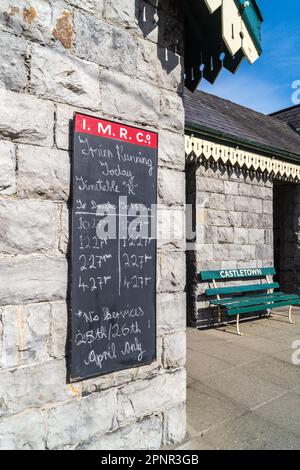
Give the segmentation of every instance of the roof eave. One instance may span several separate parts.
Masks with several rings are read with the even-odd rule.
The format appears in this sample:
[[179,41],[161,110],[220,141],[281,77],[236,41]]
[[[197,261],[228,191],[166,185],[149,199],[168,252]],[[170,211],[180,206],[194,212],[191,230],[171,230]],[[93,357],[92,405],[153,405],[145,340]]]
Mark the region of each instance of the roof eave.
[[295,162],[300,163],[300,154],[297,154],[273,147],[261,144],[256,144],[255,142],[245,139],[239,138],[233,135],[203,126],[191,122],[185,121],[185,130],[190,133],[193,133],[214,139],[218,139],[218,140],[228,144],[245,147],[245,149],[251,150],[262,153],[268,156],[281,158],[286,161]]

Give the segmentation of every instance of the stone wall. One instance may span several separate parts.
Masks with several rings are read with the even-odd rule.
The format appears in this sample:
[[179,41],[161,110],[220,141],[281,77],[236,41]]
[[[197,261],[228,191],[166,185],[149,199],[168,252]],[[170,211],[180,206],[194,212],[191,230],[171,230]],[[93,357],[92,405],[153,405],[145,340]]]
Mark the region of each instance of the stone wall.
[[217,270],[235,268],[273,266],[273,206],[272,202],[273,194],[272,183],[256,175],[245,175],[242,171],[229,169],[225,167],[221,168],[213,165],[200,166],[188,165],[187,172],[187,202],[194,206],[193,221],[195,239],[188,245],[187,256],[187,273],[188,323],[198,327],[207,326],[216,322],[216,311],[209,308],[204,292],[207,287],[207,283],[197,283],[196,274],[203,270]]
[[[77,110],[159,131],[159,165],[158,180],[159,200],[164,206],[164,211],[174,207],[181,212],[184,202],[184,120],[182,100],[182,15],[177,1],[131,0],[1,0],[0,11],[0,344],[0,448],[35,449],[78,448],[83,449],[154,448],[180,441],[185,435],[185,249],[183,238],[175,241],[160,240],[158,253],[157,320],[157,361],[149,366],[120,372],[74,384],[67,384],[65,354],[67,327],[66,291],[69,254],[68,235],[68,220],[70,185],[70,119]],[[167,219],[160,215],[159,226],[162,230]],[[183,217],[177,220],[183,226]]]

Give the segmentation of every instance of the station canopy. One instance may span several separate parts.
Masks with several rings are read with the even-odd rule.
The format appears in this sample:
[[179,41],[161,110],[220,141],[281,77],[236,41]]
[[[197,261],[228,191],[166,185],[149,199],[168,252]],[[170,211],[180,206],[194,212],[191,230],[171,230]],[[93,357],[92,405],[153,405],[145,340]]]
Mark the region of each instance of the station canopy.
[[185,73],[186,87],[192,91],[196,89],[199,83],[203,78],[213,84],[223,67],[234,74],[245,57],[251,64],[255,62],[262,52],[261,43],[261,26],[263,19],[256,0],[189,0],[184,2],[185,14]]

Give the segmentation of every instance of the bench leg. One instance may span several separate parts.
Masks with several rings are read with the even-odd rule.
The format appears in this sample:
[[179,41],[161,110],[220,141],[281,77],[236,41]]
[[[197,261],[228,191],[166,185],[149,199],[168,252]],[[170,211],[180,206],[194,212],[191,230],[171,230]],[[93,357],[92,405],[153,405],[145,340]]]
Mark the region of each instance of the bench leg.
[[237,330],[237,334],[240,336],[244,336],[243,335],[240,331],[239,325],[240,315],[237,315],[236,326]]
[[289,308],[289,321],[291,324],[295,324],[297,323],[293,321],[292,318],[292,305],[290,305]]

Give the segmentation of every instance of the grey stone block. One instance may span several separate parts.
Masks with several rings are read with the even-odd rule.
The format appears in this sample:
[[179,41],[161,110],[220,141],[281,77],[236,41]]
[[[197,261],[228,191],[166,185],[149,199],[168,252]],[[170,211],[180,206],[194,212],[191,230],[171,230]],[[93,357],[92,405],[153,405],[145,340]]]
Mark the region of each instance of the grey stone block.
[[243,212],[247,212],[261,214],[262,212],[262,200],[258,199],[247,197],[240,196],[235,198],[235,210]]
[[67,263],[64,258],[56,257],[36,257],[32,258],[17,258],[13,259],[3,258],[0,261],[0,305],[18,304],[27,303],[62,300],[66,298],[67,282]]
[[69,242],[69,214],[70,216],[68,209],[66,205],[63,205],[60,216],[60,224],[59,245],[59,249],[62,253],[66,254],[68,250]]
[[[209,199],[209,208],[216,210],[226,210],[225,203],[225,194],[211,193],[204,192],[204,194],[208,195]],[[196,195],[196,199],[198,203],[198,198]]]
[[13,144],[7,141],[0,141],[0,195],[10,195],[16,192],[16,184],[15,171],[16,165],[15,148]]
[[43,146],[52,146],[53,142],[53,134],[54,108],[53,104],[43,101],[29,95],[19,94],[4,90],[0,90],[0,136],[22,143],[31,143]]
[[5,88],[9,90],[18,92],[24,90],[27,85],[28,79],[28,74],[25,63],[25,59],[27,58],[27,48],[28,44],[27,41],[20,37],[17,37],[11,34],[2,33],[0,35],[1,48],[0,65],[0,87]]
[[45,149],[34,146],[20,145],[18,148],[18,165],[17,180],[18,192],[21,197],[44,197],[56,200],[65,200],[69,197],[70,175],[70,162],[69,153],[54,149]]
[[186,430],[186,407],[184,403],[165,411],[164,416],[164,434],[163,436],[165,445],[171,445],[180,442],[185,438]]
[[254,245],[229,245],[229,258],[233,260],[240,261],[245,261],[249,262],[252,260],[257,258],[256,255],[256,246]]
[[225,211],[215,210],[209,209],[211,210],[207,210],[206,221],[205,219],[206,224],[214,226],[225,227],[239,227],[241,224],[242,216],[240,212],[230,211]]
[[211,208],[211,194],[208,193],[204,191],[197,191],[195,195],[196,201],[196,207],[197,215],[201,209],[202,208]]
[[248,184],[244,182],[241,183],[239,183],[239,195],[242,196],[248,197],[252,197],[254,190],[255,187],[256,189],[256,185],[254,188],[252,184]]
[[[137,46],[135,41],[131,34],[120,28],[113,26],[90,15],[78,11],[75,20],[75,26],[76,38],[75,51],[76,55],[89,61],[112,69],[120,71],[128,75],[134,75],[136,68]],[[114,8],[112,4],[106,14],[113,15],[113,11],[126,14],[122,8],[117,10],[114,1]],[[136,20],[132,12],[128,14],[128,19]],[[134,5],[131,1],[131,7],[134,8]]]
[[176,91],[181,89],[183,65],[182,58],[172,51],[165,48],[159,48],[156,44],[146,40],[140,40],[138,44],[137,73],[137,78],[150,83],[155,83],[159,86],[168,90]]
[[30,408],[37,408],[45,406],[47,404],[52,404],[70,399],[79,394],[80,387],[76,392],[76,387],[71,387],[66,384],[65,360],[54,360],[49,362],[13,369],[0,371],[0,394],[2,402],[0,415],[6,416],[18,413]]
[[185,253],[177,252],[161,252],[157,254],[158,266],[158,285],[157,287],[160,292],[166,292],[183,291],[185,287],[186,274],[185,265]]
[[32,253],[41,253],[54,250],[56,237],[56,205],[50,202],[43,202],[31,200],[15,201],[17,200],[2,200],[0,203],[0,218],[1,222],[0,229],[0,252],[7,254],[14,254],[21,253],[25,254]]
[[85,113],[94,116],[99,117],[99,112],[92,111],[88,109],[84,109],[77,107],[70,106],[61,104],[57,104],[56,109],[55,136],[55,140],[56,144],[59,149],[70,150],[73,137],[72,130],[72,122],[74,117],[74,113],[77,112]]
[[106,19],[123,27],[136,29],[138,25],[138,6],[136,0],[106,0],[104,15]]
[[216,244],[218,243],[222,244],[233,243],[234,237],[234,231],[233,227],[222,227],[206,226],[205,229],[205,243],[209,243]]
[[273,229],[273,214],[262,214],[261,225],[262,223],[262,228],[269,229]]
[[262,228],[263,226],[263,216],[259,214],[251,213],[242,213],[242,227],[247,228]]
[[222,260],[221,264],[221,268],[224,269],[236,269],[236,261],[228,260]]
[[242,244],[248,244],[249,237],[249,233],[248,229],[235,227],[237,228],[234,228],[234,243],[239,245]]
[[265,233],[264,229],[254,229],[254,228],[249,230],[249,244],[264,244],[265,240]]
[[184,143],[184,136],[180,134],[175,133],[165,130],[160,130],[159,135],[158,160],[158,165],[171,168],[176,168],[183,171],[185,167],[185,161],[184,154],[185,156]]
[[219,261],[220,264],[223,260],[225,260],[231,259],[231,252],[229,252],[229,247],[233,245],[221,244],[217,244],[213,246],[213,254],[214,260]]
[[136,422],[129,426],[123,427],[112,433],[99,437],[93,439],[86,443],[82,443],[78,448],[80,450],[128,450],[126,449],[135,450],[156,450],[160,448],[162,441],[162,423],[161,416],[152,416],[141,421]]
[[263,213],[268,214],[273,214],[273,204],[272,200],[264,200],[263,203]]
[[89,12],[95,15],[95,16],[99,16],[101,17],[103,15],[104,3],[105,0],[66,0],[69,4],[76,7]]
[[30,2],[26,0],[14,0],[13,5],[10,0],[2,0],[0,8],[0,23],[3,29],[17,35],[23,35],[26,37],[45,43],[49,42],[51,36],[51,4],[46,0],[31,0]]
[[196,254],[197,259],[197,263],[200,261],[208,261],[208,262],[213,260],[213,245],[211,244],[205,244],[197,243],[196,248],[197,253]]
[[67,306],[66,302],[59,302],[55,303],[50,303],[50,310],[51,326],[50,330],[49,353],[51,357],[57,358],[61,358],[65,356],[65,352],[67,337],[67,327],[68,317]]
[[50,331],[50,305],[41,303],[22,306],[12,306],[0,308],[0,315],[2,319],[2,354],[0,357],[0,367],[6,368],[32,364],[49,360],[48,342]]
[[40,450],[45,449],[45,438],[46,426],[45,417],[43,413],[37,410],[30,410],[23,413],[6,419],[0,420],[0,450]]
[[161,94],[160,107],[160,118],[159,122],[160,128],[171,130],[183,134],[184,132],[184,113],[183,100],[182,95],[165,90],[162,90]]
[[164,168],[160,168],[158,172],[158,188],[159,202],[164,205],[169,206],[184,205],[185,199],[185,174],[182,172]]
[[273,188],[271,187],[252,186],[252,194],[250,194],[254,197],[259,198],[263,200],[272,200],[273,198]]
[[111,390],[93,394],[87,397],[64,404],[58,406],[48,411],[48,422],[47,447],[51,449],[58,448],[62,449],[69,445],[78,446],[81,442],[86,441],[97,435],[104,434],[115,429],[117,424],[116,419],[117,411],[116,388]]
[[[162,375],[158,375],[150,380],[140,381],[124,386],[118,390],[118,420],[121,424],[126,423],[151,413],[156,413],[177,404],[185,401],[186,395],[186,377],[185,370],[181,369],[173,373],[167,373]],[[151,400],[145,400],[145,394],[151,396]]]
[[100,81],[102,101],[102,107],[107,117],[111,117],[123,119],[127,122],[143,123],[149,126],[157,126],[159,122],[160,99],[160,95],[157,88],[138,80],[133,80],[128,76],[109,71],[102,71],[100,77]]
[[230,195],[235,195],[235,196],[239,194],[239,184],[236,182],[228,181],[224,181],[224,193]]
[[223,194],[224,192],[224,182],[222,179],[210,178],[205,176],[201,176],[196,178],[197,190],[208,192],[214,192]]
[[186,336],[185,332],[182,332],[164,336],[163,341],[163,364],[165,368],[171,368],[184,367],[186,360]]
[[100,105],[99,70],[98,66],[70,55],[60,53],[60,52],[34,45],[32,49],[31,84],[33,93],[40,97],[76,106],[94,109],[99,109]]
[[170,333],[184,330],[186,323],[186,296],[184,292],[175,293],[157,293],[157,327],[159,335],[166,333]]
[[177,250],[184,251],[185,247],[185,214],[184,210],[182,206],[178,206],[168,207],[158,205],[157,212],[157,245],[158,249],[165,250]]

